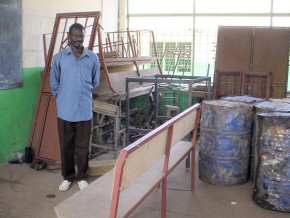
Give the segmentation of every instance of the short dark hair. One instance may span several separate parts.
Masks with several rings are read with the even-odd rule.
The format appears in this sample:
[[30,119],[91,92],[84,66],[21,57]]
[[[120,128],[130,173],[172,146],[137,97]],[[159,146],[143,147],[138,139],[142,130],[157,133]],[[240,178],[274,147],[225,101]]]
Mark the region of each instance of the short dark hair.
[[76,23],[72,24],[69,28],[69,34],[71,34],[72,30],[75,29],[83,31],[84,29],[83,25],[82,25],[79,23]]

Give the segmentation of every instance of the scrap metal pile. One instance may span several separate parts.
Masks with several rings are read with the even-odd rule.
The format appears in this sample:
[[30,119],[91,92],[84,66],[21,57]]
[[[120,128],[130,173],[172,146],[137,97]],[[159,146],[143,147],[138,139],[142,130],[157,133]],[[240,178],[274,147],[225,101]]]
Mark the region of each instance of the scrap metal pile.
[[[111,150],[116,151],[130,142],[125,140],[128,134],[126,127],[128,116],[131,118],[130,125],[134,126],[136,131],[132,131],[132,140],[139,138],[147,132],[159,125],[155,115],[159,109],[154,106],[158,104],[159,99],[163,96],[162,91],[156,92],[156,83],[155,79],[149,82],[142,81],[142,79],[151,78],[155,78],[162,75],[162,68],[157,53],[155,40],[153,32],[148,30],[142,30],[110,32],[106,33],[101,26],[100,21],[100,12],[97,11],[93,12],[67,13],[57,14],[52,33],[43,34],[45,65],[35,120],[30,140],[30,144],[35,153],[35,158],[48,161],[59,161],[60,157],[59,144],[57,130],[55,99],[51,93],[49,82],[49,77],[52,59],[55,54],[68,47],[68,42],[67,33],[71,24],[78,22],[84,26],[85,32],[84,47],[90,49],[99,57],[101,68],[101,79],[99,87],[94,90],[94,103],[93,110],[94,114],[91,145],[91,151],[98,150],[107,151]],[[146,107],[137,104],[127,108],[125,101],[127,97],[133,102],[138,96],[143,96],[143,101],[148,102]],[[172,80],[177,79],[182,82],[183,78],[173,77],[165,82],[167,84],[175,84]],[[131,82],[126,88],[126,81],[128,78],[139,79],[139,82]],[[207,77],[198,81],[205,82],[210,89],[210,78]],[[187,92],[192,92],[192,84],[191,87]]]

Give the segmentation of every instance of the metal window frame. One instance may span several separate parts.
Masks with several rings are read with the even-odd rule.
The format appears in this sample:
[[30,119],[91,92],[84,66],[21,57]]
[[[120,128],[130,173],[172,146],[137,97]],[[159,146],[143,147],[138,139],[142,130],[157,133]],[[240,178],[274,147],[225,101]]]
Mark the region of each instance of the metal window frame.
[[[137,17],[192,17],[193,24],[192,25],[193,30],[192,39],[192,61],[191,65],[192,69],[192,75],[195,76],[194,72],[195,58],[194,53],[195,55],[195,34],[196,18],[199,17],[267,17],[270,19],[270,23],[269,27],[273,27],[273,19],[277,17],[290,17],[290,12],[288,13],[280,13],[274,12],[274,6],[275,0],[271,0],[270,3],[269,8],[269,12],[267,13],[202,13],[196,12],[196,0],[192,0],[193,2],[193,12],[191,13],[130,13],[129,8],[129,0],[124,0],[126,1],[127,15],[126,13],[127,24],[127,28],[130,28],[130,18]],[[290,68],[290,64],[288,67]]]

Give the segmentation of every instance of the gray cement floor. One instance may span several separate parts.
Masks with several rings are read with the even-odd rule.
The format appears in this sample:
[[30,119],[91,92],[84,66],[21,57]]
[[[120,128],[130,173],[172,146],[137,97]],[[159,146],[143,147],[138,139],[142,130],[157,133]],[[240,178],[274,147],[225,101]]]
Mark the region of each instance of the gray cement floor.
[[[259,207],[251,200],[252,188],[251,183],[230,187],[224,187],[209,185],[198,180],[196,186],[196,190],[193,195],[189,189],[190,179],[189,173],[185,171],[183,163],[172,173],[169,179],[168,196],[168,210],[167,212],[168,218],[184,218],[188,217],[195,218],[290,218],[290,214],[269,211]],[[78,190],[77,185],[73,185],[72,189],[65,193],[58,192],[58,186],[62,179],[60,175],[59,171],[35,171],[30,169],[28,165],[23,164],[21,165],[0,165],[0,218],[56,218],[53,207],[70,196]],[[131,217],[144,218],[160,218],[160,205],[161,195],[159,189],[149,196]],[[48,195],[55,195],[55,198],[48,198]]]

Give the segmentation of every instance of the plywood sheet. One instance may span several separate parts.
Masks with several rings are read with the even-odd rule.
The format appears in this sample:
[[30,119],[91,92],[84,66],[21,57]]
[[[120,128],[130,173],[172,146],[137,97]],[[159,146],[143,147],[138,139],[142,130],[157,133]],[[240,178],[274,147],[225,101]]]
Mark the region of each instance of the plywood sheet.
[[49,102],[50,96],[45,94],[41,94],[39,100],[38,110],[36,114],[35,121],[31,138],[31,145],[35,150],[38,149],[41,143],[42,136],[44,125],[45,125],[46,113],[48,109]]
[[216,56],[215,71],[221,71],[244,72],[248,72],[251,61],[251,51],[252,29],[245,27],[220,27],[218,30],[217,48],[216,52]]
[[[148,141],[132,153],[130,154],[125,163],[123,176],[122,185],[123,188],[127,187],[138,177],[144,173],[156,164],[161,158],[164,155],[165,151],[166,143],[167,141],[168,129],[164,129],[161,133],[150,140]],[[159,170],[162,171],[162,168]]]
[[289,29],[277,28],[269,29],[271,28],[257,28],[254,30],[253,63],[253,71],[258,72],[272,72],[272,81],[273,85],[272,87],[273,97],[286,97],[286,90],[288,71],[289,45]]
[[175,123],[173,129],[173,134],[172,143],[173,145],[180,141],[193,130],[195,123],[197,113],[195,109],[194,111],[193,111],[182,118]]
[[38,154],[38,158],[53,161],[59,161],[60,159],[60,150],[58,133],[57,128],[57,122],[56,107],[55,98],[51,96],[49,103],[43,134]]

